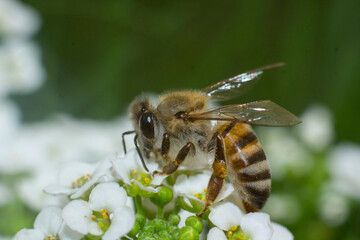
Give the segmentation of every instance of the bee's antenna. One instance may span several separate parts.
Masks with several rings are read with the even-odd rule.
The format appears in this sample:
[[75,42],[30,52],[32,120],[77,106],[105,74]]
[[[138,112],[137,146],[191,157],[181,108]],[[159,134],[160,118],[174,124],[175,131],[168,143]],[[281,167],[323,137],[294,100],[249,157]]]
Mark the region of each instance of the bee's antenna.
[[148,173],[149,171],[146,165],[141,153],[137,143],[137,139],[138,135],[136,134],[134,138],[134,143],[136,147],[136,149],[139,155],[143,165],[144,168]]
[[131,131],[127,131],[123,133],[122,134],[122,140],[123,148],[126,155],[127,152],[126,145],[124,136],[127,135],[135,133],[135,131],[133,130]]

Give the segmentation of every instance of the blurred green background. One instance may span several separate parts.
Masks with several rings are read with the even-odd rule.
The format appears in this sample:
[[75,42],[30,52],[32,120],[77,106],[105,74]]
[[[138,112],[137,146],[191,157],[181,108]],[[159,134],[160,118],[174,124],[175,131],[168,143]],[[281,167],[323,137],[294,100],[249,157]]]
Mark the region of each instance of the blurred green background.
[[[43,22],[41,30],[35,39],[40,45],[47,76],[45,84],[36,92],[26,95],[13,95],[12,98],[21,106],[24,122],[34,122],[48,118],[53,113],[64,112],[81,119],[86,118],[108,120],[124,114],[129,103],[142,92],[160,93],[170,89],[199,89],[236,74],[265,65],[281,61],[286,63],[285,67],[267,71],[257,86],[244,96],[227,103],[239,103],[264,99],[270,99],[298,115],[311,104],[319,103],[328,107],[335,117],[336,142],[347,141],[360,142],[360,80],[360,1],[273,1],[243,1],[237,0],[221,1],[117,1],[105,0],[101,1],[69,0],[56,1],[26,0],[22,2],[34,7],[41,15]],[[315,215],[310,212],[305,213],[298,224],[288,226],[296,238],[315,239],[337,239],[346,235],[346,239],[357,239],[358,231],[354,231],[360,224],[358,204],[354,206],[346,225],[332,229],[315,220]],[[314,217],[314,222],[308,221]]]
[[159,93],[169,89],[181,89],[202,88],[230,76],[268,64],[283,61],[288,65],[280,69],[267,71],[260,83],[246,95],[231,102],[236,103],[264,99],[270,99],[299,115],[311,103],[317,102],[329,107],[335,115],[337,140],[350,140],[360,142],[360,110],[360,26],[360,1],[257,1],[159,1],[118,1],[108,0],[102,1],[68,0],[58,1],[26,0],[25,2],[39,11],[43,20],[43,26],[37,38],[43,52],[43,60],[47,73],[47,79],[40,91],[24,96],[16,96],[16,100],[21,104],[26,122],[42,119],[51,113],[60,111],[69,113],[80,118],[110,119],[125,112],[128,104],[134,97],[142,92],[152,92]]

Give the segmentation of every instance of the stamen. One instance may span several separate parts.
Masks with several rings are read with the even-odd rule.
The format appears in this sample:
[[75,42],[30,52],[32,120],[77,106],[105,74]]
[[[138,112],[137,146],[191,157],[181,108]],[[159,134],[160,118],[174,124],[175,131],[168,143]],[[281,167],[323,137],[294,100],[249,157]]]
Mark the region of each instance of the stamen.
[[72,187],[75,188],[76,186],[76,182],[74,180],[72,183]]
[[229,231],[227,234],[228,237],[231,237],[233,233],[231,232],[233,231]]
[[237,229],[237,226],[233,226],[231,230],[234,231]]
[[150,179],[146,177],[145,179],[144,179],[147,184],[150,182]]
[[206,201],[206,199],[204,198],[201,199],[202,201]]
[[95,221],[96,220],[96,216],[94,215],[92,215],[92,220]]
[[204,190],[205,194],[207,192],[207,188],[205,188]]
[[79,178],[76,180],[78,184],[79,182],[80,184],[80,178]]
[[194,195],[196,198],[199,198],[199,194],[198,193]]
[[137,174],[137,170],[135,170],[132,172],[132,176],[133,175]]

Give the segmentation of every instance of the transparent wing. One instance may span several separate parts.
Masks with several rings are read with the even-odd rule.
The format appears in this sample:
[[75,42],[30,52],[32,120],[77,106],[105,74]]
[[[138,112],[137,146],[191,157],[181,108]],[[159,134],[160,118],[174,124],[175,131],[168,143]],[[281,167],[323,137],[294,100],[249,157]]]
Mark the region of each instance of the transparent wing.
[[301,123],[301,120],[291,113],[285,109],[276,104],[269,100],[265,100],[236,105],[229,105],[221,107],[217,109],[206,112],[201,113],[189,114],[189,120],[206,120],[229,121],[236,121],[255,125],[274,126],[288,126],[295,125]]
[[268,65],[255,70],[249,71],[238,75],[231,78],[226,79],[204,89],[202,91],[212,98],[212,100],[218,101],[222,101],[230,99],[241,95],[249,89],[255,85],[262,75],[264,70],[277,67],[285,65],[283,63],[275,63],[277,64]]

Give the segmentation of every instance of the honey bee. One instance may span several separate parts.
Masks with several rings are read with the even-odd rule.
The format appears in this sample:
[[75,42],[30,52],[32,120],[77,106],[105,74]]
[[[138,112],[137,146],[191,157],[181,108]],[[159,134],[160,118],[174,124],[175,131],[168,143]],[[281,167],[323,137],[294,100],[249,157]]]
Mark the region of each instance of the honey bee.
[[[199,91],[194,90],[169,92],[159,96],[157,102],[153,103],[144,94],[138,97],[130,104],[129,115],[133,124],[134,130],[123,133],[123,137],[127,134],[135,133],[134,143],[144,167],[148,171],[143,157],[148,158],[152,155],[159,156],[164,162],[164,166],[161,171],[154,171],[153,174],[161,174],[168,175],[173,173],[183,164],[193,169],[209,166],[208,155],[212,156],[211,161],[213,172],[208,184],[205,207],[197,216],[201,217],[215,200],[222,188],[227,175],[240,197],[246,212],[255,212],[262,209],[271,191],[271,176],[269,166],[263,149],[250,125],[281,126],[288,126],[295,125],[301,122],[296,116],[269,100],[258,101],[242,104],[213,107],[215,102],[227,100],[242,93],[259,79],[265,70],[283,65],[282,62],[246,72],[231,78],[226,79]],[[123,143],[126,150],[123,138]]]

